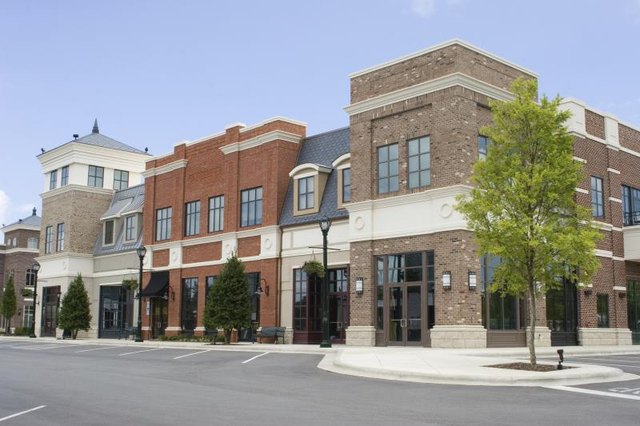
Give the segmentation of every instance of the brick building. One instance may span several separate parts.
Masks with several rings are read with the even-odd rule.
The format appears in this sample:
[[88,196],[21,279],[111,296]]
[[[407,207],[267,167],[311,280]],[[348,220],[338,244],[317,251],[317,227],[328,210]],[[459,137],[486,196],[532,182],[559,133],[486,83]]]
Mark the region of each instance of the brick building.
[[[38,254],[38,244],[40,231],[41,219],[36,213],[35,207],[31,215],[1,228],[4,235],[4,245],[0,247],[0,270],[2,278],[0,286],[3,295],[5,282],[13,276],[17,307],[16,314],[10,321],[11,328],[22,327],[31,327],[33,315],[33,291],[36,273],[32,267]],[[5,318],[0,318],[0,331],[6,328]]]
[[[157,157],[147,163],[145,173],[144,240],[147,250],[144,267],[153,271],[145,273],[143,294],[146,303],[143,315],[143,332],[146,338],[162,335],[191,334],[201,335],[205,333],[203,318],[207,289],[211,287],[227,258],[234,252],[244,262],[252,296],[251,322],[274,326],[279,320],[279,255],[281,238],[278,223],[288,186],[289,173],[295,164],[300,142],[305,136],[306,124],[279,117],[251,126],[236,124],[227,127],[223,133],[176,145],[172,153]],[[238,332],[241,340],[252,339],[252,332],[250,328]]]
[[[328,235],[329,317],[331,341],[353,345],[392,345],[450,347],[524,346],[528,328],[525,304],[516,298],[486,292],[496,260],[480,259],[463,217],[454,210],[456,196],[470,192],[472,165],[486,154],[490,142],[479,131],[491,122],[490,99],[511,100],[510,84],[517,78],[537,79],[536,73],[456,39],[352,74],[348,127],[306,138],[305,124],[278,117],[249,127],[238,123],[227,127],[222,133],[175,145],[173,152],[150,159],[134,149],[121,149],[119,160],[134,159],[136,166],[146,161],[144,186],[114,193],[76,187],[78,205],[91,206],[74,228],[87,238],[74,241],[74,256],[45,252],[55,241],[46,230],[75,217],[71,192],[45,188],[41,258],[49,286],[67,280],[78,272],[89,274],[93,287],[92,299],[102,307],[96,318],[104,319],[123,278],[133,278],[138,260],[132,250],[145,243],[142,324],[145,339],[166,335],[206,333],[203,318],[206,296],[227,258],[234,252],[244,261],[249,279],[253,324],[285,326],[287,342],[316,344],[320,339],[320,285],[301,269],[305,261],[322,257],[322,236],[317,222],[322,218],[332,219]],[[640,341],[640,131],[575,99],[565,99],[561,106],[573,113],[566,126],[575,138],[575,160],[585,164],[585,179],[575,191],[579,202],[590,208],[603,235],[596,252],[602,266],[589,287],[567,282],[558,290],[550,291],[538,306],[537,345],[570,345],[627,344]],[[64,164],[43,153],[43,167],[49,186],[58,177],[51,175]],[[129,216],[142,224],[142,238],[121,240]],[[126,294],[117,313],[127,325],[136,322],[131,311],[131,293]],[[252,329],[239,330],[239,339],[252,339]],[[80,171],[86,178],[88,160]],[[97,287],[112,295],[103,297]],[[115,162],[104,169],[117,169]]]

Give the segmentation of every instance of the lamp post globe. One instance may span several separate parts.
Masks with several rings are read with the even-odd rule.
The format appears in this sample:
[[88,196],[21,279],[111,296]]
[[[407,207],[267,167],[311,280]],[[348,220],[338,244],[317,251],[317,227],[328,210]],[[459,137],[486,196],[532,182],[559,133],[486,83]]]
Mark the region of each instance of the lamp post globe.
[[329,328],[329,293],[329,279],[327,267],[328,265],[327,255],[328,247],[327,238],[329,230],[331,226],[331,219],[324,217],[318,222],[323,236],[323,261],[324,275],[322,285],[322,292],[321,296],[322,302],[322,341],[319,346],[322,348],[331,348],[331,342]]
[[32,338],[36,338],[35,329],[36,306],[37,298],[37,288],[38,272],[40,268],[40,264],[38,262],[34,262],[31,267],[34,287],[33,294],[33,312],[32,316],[31,329],[29,337]]
[[146,254],[147,250],[145,246],[141,246],[136,249],[137,255],[139,259],[139,268],[138,291],[137,297],[138,301],[138,315],[135,342],[143,342],[142,333],[142,300],[141,293],[142,289],[143,271],[143,261]]

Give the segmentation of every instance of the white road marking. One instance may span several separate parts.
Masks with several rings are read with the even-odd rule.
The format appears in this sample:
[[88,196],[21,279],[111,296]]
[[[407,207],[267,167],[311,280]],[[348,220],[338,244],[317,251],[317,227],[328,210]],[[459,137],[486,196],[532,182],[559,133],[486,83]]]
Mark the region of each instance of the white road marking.
[[175,360],[199,354],[211,351],[212,350],[202,350],[204,351],[200,351],[184,355],[183,355],[173,358]]
[[88,349],[77,351],[74,352],[77,353],[81,353],[94,351],[110,349],[120,348],[119,346],[115,346],[111,347],[112,346],[106,346],[108,347],[103,347]]
[[21,415],[41,409],[46,407],[46,405],[40,405],[42,406],[35,407],[31,409],[20,412],[1,418],[0,417],[0,422],[13,418],[17,417]]
[[[13,349],[15,349],[41,351],[53,349],[67,348],[71,347],[70,345],[60,344],[54,344],[44,345],[34,344],[32,345],[16,346],[12,346]],[[74,345],[77,346],[87,346],[86,344],[84,345]]]
[[578,388],[566,386],[545,386],[546,388],[553,389],[561,391],[565,391],[593,395],[609,397],[634,400],[640,401],[640,396],[628,395],[620,393],[609,392]]
[[579,362],[581,360],[585,360],[594,361],[600,363],[605,363],[609,361],[619,362],[624,363],[631,363],[630,365],[636,364],[636,365],[640,364],[640,359],[631,360],[615,358],[609,358],[605,357],[601,358],[597,357],[583,357],[579,359],[575,358],[571,360],[575,360],[575,362]]
[[242,362],[244,364],[245,364],[254,360],[265,355],[269,354],[271,352],[264,352],[264,353],[257,355],[253,357]]
[[141,353],[160,350],[163,348],[151,348],[153,349],[140,350],[126,353],[120,354],[117,356],[124,356]]

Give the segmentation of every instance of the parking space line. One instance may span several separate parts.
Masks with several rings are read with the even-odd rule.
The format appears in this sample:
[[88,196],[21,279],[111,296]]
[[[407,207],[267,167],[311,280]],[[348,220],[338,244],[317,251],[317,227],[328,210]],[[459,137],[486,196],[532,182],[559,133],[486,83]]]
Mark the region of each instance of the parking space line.
[[20,412],[1,418],[0,417],[0,422],[13,418],[41,409],[46,407],[46,405],[43,405],[36,407]]
[[203,350],[201,351],[200,351],[183,355],[173,358],[173,360],[175,360],[199,354],[211,351],[212,350]]
[[265,355],[269,354],[271,352],[264,352],[264,353],[257,355],[253,357],[242,362],[244,364],[245,364],[254,360]]
[[75,351],[75,353],[81,353],[95,351],[102,350],[119,348],[119,346],[110,346],[106,347],[102,347],[89,349],[79,350],[81,351]]
[[141,353],[160,350],[163,348],[151,348],[153,349],[140,350],[126,353],[120,354],[117,356],[124,356]]
[[545,386],[546,388],[553,389],[561,391],[565,391],[579,393],[617,398],[635,400],[640,400],[640,396],[629,395],[617,393],[607,392],[588,389],[578,388],[567,386]]
[[[60,344],[50,344],[46,345],[40,344],[35,344],[31,345],[12,346],[13,349],[31,350],[36,351],[41,351],[54,349],[67,348],[71,347],[70,345]],[[73,345],[76,346],[87,346],[86,344],[84,345]]]

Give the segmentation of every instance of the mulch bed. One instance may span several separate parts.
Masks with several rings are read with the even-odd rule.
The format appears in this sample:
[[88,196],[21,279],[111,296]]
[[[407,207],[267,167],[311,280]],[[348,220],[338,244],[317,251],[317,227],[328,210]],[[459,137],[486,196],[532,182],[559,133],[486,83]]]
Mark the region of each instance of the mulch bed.
[[[542,372],[557,371],[557,365],[541,364],[537,364],[534,368],[530,363],[518,362],[513,363],[493,365],[487,367],[498,368],[509,369]],[[563,366],[563,369],[568,369],[573,367]]]

